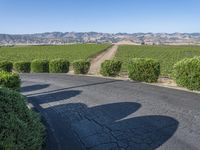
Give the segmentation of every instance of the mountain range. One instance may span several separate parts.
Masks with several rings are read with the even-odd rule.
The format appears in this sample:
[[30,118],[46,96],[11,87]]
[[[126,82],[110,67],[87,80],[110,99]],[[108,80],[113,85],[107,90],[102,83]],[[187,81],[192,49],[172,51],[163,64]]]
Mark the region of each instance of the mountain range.
[[113,43],[126,42],[134,44],[145,44],[150,45],[169,44],[173,45],[192,44],[200,44],[200,33],[135,33],[131,34],[127,33],[119,33],[113,34],[109,33],[87,32],[64,32],[66,33],[60,32],[45,32],[47,33],[25,34],[0,34],[0,45],[55,45],[71,43]]

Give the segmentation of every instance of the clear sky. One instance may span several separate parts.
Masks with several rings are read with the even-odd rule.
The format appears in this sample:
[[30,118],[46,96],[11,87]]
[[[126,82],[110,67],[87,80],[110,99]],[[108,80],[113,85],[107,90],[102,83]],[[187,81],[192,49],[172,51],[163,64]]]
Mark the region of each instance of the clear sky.
[[63,32],[69,32],[73,31],[80,32],[86,32],[91,31],[112,33],[123,32],[133,33],[138,32],[200,32],[200,0],[0,0],[0,33],[7,33],[12,34],[21,33],[34,33],[58,31]]

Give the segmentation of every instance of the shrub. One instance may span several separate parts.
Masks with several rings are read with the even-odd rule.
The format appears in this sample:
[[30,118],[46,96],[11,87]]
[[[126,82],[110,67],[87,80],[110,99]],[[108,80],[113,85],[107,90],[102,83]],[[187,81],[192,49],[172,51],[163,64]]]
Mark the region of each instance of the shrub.
[[173,74],[177,84],[181,86],[185,87],[192,90],[200,90],[200,57],[193,57],[195,58],[190,58],[184,59],[176,63],[174,66]]
[[101,65],[101,68],[100,73],[104,76],[113,76],[113,77],[118,75],[121,69],[122,63],[121,61],[115,60],[108,60],[104,61]]
[[158,80],[160,73],[160,64],[157,60],[146,58],[134,58],[129,62],[128,69],[129,78],[133,80],[139,81],[150,82],[156,82]]
[[31,72],[36,73],[45,73],[49,72],[49,62],[46,60],[33,60],[31,63]]
[[69,70],[69,63],[70,65],[69,61],[68,61],[64,59],[53,59],[55,60],[51,60],[49,64],[49,71],[52,73],[67,73]]
[[12,72],[12,68],[13,66],[12,62],[6,61],[0,61],[0,71]]
[[17,90],[17,92],[20,88],[20,78],[18,74],[14,73],[10,73],[2,71],[0,73],[0,87],[5,87],[13,90]]
[[44,126],[41,124],[39,116],[35,113],[26,107],[26,100],[24,96],[23,96],[17,92],[3,88],[0,88],[0,148],[3,149],[8,150],[25,150],[29,149],[34,150],[38,150],[42,149],[42,145],[44,140]]
[[26,62],[20,61],[22,62],[15,62],[13,65],[13,69],[18,72],[21,73],[29,73],[30,72],[30,68],[31,64],[30,62]]
[[73,65],[73,69],[75,74],[87,74],[89,70],[90,66],[90,62],[86,60],[76,60],[78,61],[74,61],[72,65]]

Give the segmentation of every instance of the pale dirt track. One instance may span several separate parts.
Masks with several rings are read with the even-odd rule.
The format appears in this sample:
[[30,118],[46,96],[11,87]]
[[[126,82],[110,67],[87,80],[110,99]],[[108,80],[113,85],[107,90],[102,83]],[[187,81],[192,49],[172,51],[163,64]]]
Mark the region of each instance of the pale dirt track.
[[97,75],[98,73],[99,75],[101,64],[102,63],[106,60],[108,60],[112,59],[115,55],[116,51],[117,53],[118,45],[113,45],[112,47],[107,50],[96,57],[91,61],[91,66],[89,72],[89,74]]

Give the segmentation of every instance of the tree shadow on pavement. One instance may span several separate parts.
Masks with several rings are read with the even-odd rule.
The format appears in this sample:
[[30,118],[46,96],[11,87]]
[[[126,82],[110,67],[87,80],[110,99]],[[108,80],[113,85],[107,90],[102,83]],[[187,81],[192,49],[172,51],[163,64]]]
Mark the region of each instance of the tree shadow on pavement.
[[[82,103],[71,103],[63,105],[56,106],[50,109],[54,109],[62,111],[61,118],[63,120],[69,125],[69,128],[63,128],[64,131],[62,133],[55,125],[55,131],[58,131],[57,137],[63,137],[68,135],[63,135],[65,132],[65,130],[69,130],[74,132],[74,133],[84,146],[87,149],[101,150],[120,149],[153,150],[159,147],[172,137],[178,127],[178,121],[171,117],[167,116],[156,115],[140,116],[134,117],[132,113],[136,112],[142,105],[138,103],[128,102],[122,102],[120,103],[114,103],[90,107]],[[65,147],[60,148],[65,150]],[[49,111],[49,108],[45,110]]]
[[20,91],[23,92],[30,92],[43,89],[48,87],[51,85],[47,84],[34,84],[36,85],[23,86]]

